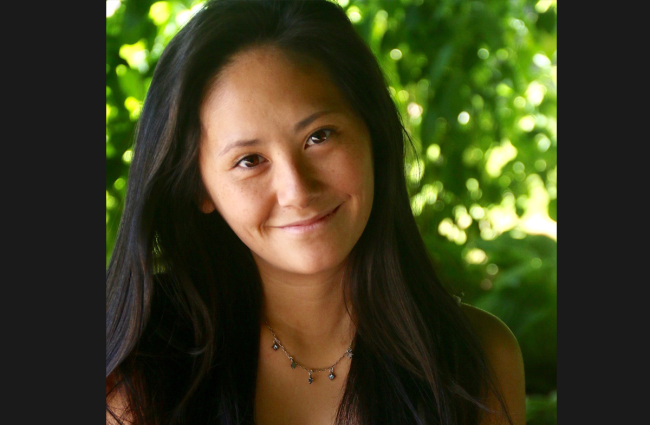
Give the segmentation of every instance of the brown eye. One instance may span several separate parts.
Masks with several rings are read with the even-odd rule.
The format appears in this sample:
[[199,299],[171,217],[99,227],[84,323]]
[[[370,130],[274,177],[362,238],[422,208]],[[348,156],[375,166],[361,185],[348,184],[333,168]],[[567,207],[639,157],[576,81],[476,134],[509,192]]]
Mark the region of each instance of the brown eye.
[[328,129],[322,129],[315,132],[311,135],[309,137],[307,141],[307,144],[313,145],[315,144],[319,144],[325,142],[330,136],[333,131],[334,130]]
[[252,168],[258,165],[261,161],[260,156],[258,155],[249,155],[239,160],[236,165],[237,167],[246,168]]

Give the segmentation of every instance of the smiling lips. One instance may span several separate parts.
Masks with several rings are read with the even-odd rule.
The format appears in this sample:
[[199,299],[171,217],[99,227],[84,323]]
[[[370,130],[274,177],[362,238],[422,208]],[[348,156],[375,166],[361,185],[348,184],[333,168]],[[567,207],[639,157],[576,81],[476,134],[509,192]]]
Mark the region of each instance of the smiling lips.
[[317,229],[323,225],[330,220],[333,215],[337,212],[340,206],[340,205],[332,210],[319,215],[313,218],[305,220],[295,222],[284,226],[277,226],[281,229],[293,233],[302,233]]

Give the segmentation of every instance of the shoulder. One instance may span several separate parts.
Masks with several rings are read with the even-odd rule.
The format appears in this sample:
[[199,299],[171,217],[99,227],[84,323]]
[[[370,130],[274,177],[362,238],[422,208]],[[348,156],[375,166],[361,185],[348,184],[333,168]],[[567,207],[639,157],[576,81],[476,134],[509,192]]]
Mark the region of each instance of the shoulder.
[[469,321],[474,331],[479,338],[487,354],[498,354],[514,356],[521,353],[516,338],[507,326],[497,317],[492,314],[477,308],[465,304],[461,304],[461,309]]
[[508,327],[497,317],[487,312],[465,304],[461,304],[461,308],[471,325],[481,344],[487,358],[488,363],[493,372],[502,395],[515,425],[525,424],[525,383],[523,359],[519,345],[515,337]]
[[[131,418],[128,411],[128,404],[126,392],[125,392],[123,387],[118,383],[115,373],[112,373],[106,380],[106,387],[107,391],[106,398],[106,425],[117,425],[121,423],[124,425],[128,425],[132,424]],[[120,421],[116,420],[116,416]]]

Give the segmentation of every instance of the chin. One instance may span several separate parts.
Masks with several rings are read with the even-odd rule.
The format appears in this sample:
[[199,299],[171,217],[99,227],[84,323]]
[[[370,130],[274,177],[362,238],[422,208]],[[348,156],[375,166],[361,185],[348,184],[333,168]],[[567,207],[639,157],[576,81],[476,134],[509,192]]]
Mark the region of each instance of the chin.
[[[304,251],[300,252],[292,252],[287,250],[283,252],[283,258],[261,258],[265,266],[282,272],[300,275],[317,275],[323,273],[327,273],[342,267],[344,265],[348,255],[325,255],[322,253],[315,253],[311,254]],[[258,267],[260,266],[258,261]]]
[[287,269],[293,271],[294,273],[306,275],[314,275],[329,272],[343,266],[347,258],[347,255],[343,256],[322,256],[322,255],[314,257],[310,256],[301,255],[293,257],[298,260],[287,266]]

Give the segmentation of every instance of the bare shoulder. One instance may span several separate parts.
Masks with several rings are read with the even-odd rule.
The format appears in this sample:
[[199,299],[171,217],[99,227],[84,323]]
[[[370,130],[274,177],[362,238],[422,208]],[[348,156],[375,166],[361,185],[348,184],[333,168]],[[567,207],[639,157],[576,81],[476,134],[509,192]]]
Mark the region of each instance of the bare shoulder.
[[[119,419],[123,425],[133,425],[128,411],[128,403],[126,394],[122,387],[119,386],[115,387],[116,383],[116,378],[112,375],[107,378],[107,391],[106,400],[107,408],[111,410]],[[111,413],[107,409],[106,414],[106,425],[119,425],[119,423]]]
[[[524,365],[520,347],[515,337],[508,327],[497,317],[487,312],[465,304],[461,304],[461,309],[468,319],[480,341],[496,378],[497,382],[514,424],[525,424],[525,388]],[[498,420],[484,421],[485,424],[504,424],[508,421]],[[494,408],[498,408],[498,404],[493,400]]]
[[482,342],[484,350],[489,354],[491,353],[509,356],[515,356],[520,353],[519,345],[515,337],[508,327],[497,317],[490,313],[466,304],[461,304],[461,309],[469,320],[475,332]]

